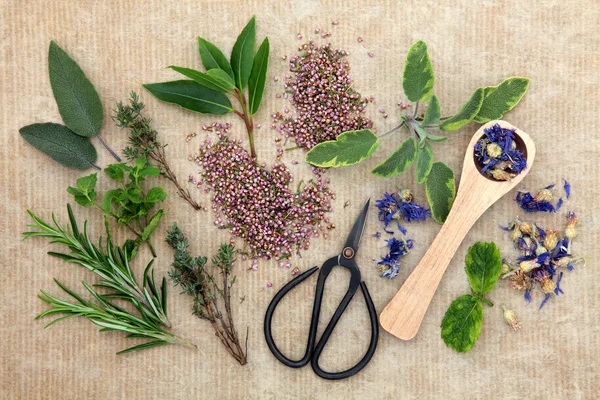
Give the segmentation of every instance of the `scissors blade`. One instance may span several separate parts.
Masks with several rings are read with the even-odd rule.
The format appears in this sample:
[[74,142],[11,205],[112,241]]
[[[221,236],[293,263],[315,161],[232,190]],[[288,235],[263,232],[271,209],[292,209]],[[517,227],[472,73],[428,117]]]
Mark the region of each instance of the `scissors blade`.
[[367,215],[370,202],[370,197],[366,202],[361,212],[356,220],[350,233],[345,244],[344,248],[351,247],[355,252],[358,248],[363,234]]

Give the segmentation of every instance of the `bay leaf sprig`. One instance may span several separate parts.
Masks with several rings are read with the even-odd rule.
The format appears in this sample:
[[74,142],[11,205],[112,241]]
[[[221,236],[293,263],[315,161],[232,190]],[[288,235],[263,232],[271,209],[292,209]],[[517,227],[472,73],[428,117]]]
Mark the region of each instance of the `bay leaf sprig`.
[[194,315],[211,323],[216,335],[234,359],[241,365],[245,365],[247,361],[247,342],[248,336],[246,332],[246,343],[243,349],[234,324],[231,303],[231,290],[236,278],[231,278],[232,270],[236,260],[236,250],[231,244],[221,244],[217,253],[211,261],[215,273],[211,272],[207,264],[208,258],[203,256],[197,257],[191,256],[188,250],[189,245],[188,240],[175,223],[167,233],[167,242],[175,251],[173,264],[169,275],[175,286],[179,286],[183,293],[193,297],[192,311]]
[[[341,140],[345,140],[344,133],[335,140],[321,143],[312,148],[306,155],[306,162],[319,167],[336,167],[355,164],[369,157],[377,147],[380,139],[405,127],[410,134],[388,158],[372,169],[372,175],[387,178],[406,172],[414,163],[415,167],[415,179],[418,184],[426,184],[427,196],[433,218],[440,223],[444,223],[451,208],[455,197],[456,187],[453,171],[444,163],[435,161],[432,143],[446,140],[448,136],[430,133],[432,129],[448,133],[460,129],[472,121],[483,123],[500,118],[518,104],[528,88],[529,79],[518,77],[508,78],[496,86],[489,86],[476,89],[467,101],[454,115],[442,117],[439,100],[433,92],[434,82],[434,72],[425,42],[419,40],[409,49],[405,63],[402,83],[404,94],[409,101],[413,102],[413,112],[402,115],[400,124],[388,132],[378,136],[373,143],[374,134],[362,133],[359,138],[353,133],[355,144],[351,147],[335,144]],[[419,113],[422,104],[427,104],[426,111]],[[364,145],[360,145],[359,141],[365,141]]]
[[[255,17],[252,17],[238,37],[233,47],[229,62],[223,52],[210,42],[203,38],[198,37],[198,46],[201,59],[206,72],[199,71],[194,69],[176,66],[168,67],[189,79],[142,85],[159,100],[180,105],[182,107],[197,112],[215,115],[224,115],[232,112],[239,116],[244,122],[248,136],[251,156],[256,160],[256,153],[254,143],[254,127],[253,116],[258,112],[263,96],[266,80],[270,47],[269,40],[265,37],[255,54],[256,30]],[[231,103],[230,96],[238,102],[239,109],[234,108]]]
[[466,352],[474,346],[480,334],[483,320],[483,308],[482,303],[493,306],[492,302],[484,296],[494,288],[502,272],[502,259],[498,247],[493,243],[478,242],[469,248],[465,261],[465,269],[472,293],[461,296],[454,300],[446,312],[441,324],[441,337],[448,346],[459,352]]
[[100,169],[95,163],[97,157],[96,152],[89,140],[90,137],[96,137],[115,159],[121,161],[119,156],[112,150],[100,135],[100,131],[103,124],[104,117],[103,106],[97,91],[78,64],[55,42],[51,40],[48,56],[49,77],[54,96],[64,125],[48,123],[38,123],[21,128],[20,132],[24,139],[35,147],[66,167],[76,169],[86,169],[90,167]]

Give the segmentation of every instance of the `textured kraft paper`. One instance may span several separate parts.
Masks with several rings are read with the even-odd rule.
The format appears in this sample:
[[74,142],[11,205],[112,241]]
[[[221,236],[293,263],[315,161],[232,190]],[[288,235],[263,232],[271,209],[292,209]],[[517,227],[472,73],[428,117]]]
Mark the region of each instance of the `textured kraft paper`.
[[[600,142],[597,137],[600,79],[600,8],[597,1],[455,1],[451,2],[279,1],[270,3],[258,1],[4,1],[0,1],[0,164],[1,208],[0,397],[10,399],[156,398],[161,399],[217,398],[222,399],[360,398],[383,399],[593,399],[600,390],[600,299],[598,267],[598,215]],[[191,299],[169,288],[169,314],[175,332],[199,345],[197,350],[172,345],[120,356],[114,354],[129,345],[121,333],[102,333],[85,319],[69,319],[46,330],[33,318],[47,307],[36,296],[40,288],[64,297],[52,277],[83,294],[81,282],[96,283],[95,274],[46,255],[46,251],[59,249],[42,238],[21,242],[29,208],[48,221],[54,211],[62,224],[67,222],[65,203],[72,201],[65,189],[84,173],[61,167],[20,138],[18,128],[36,122],[61,122],[46,73],[49,40],[56,40],[82,67],[101,95],[105,110],[103,137],[119,151],[126,144],[126,134],[110,121],[110,111],[134,89],[140,93],[167,149],[171,165],[182,181],[199,169],[187,160],[204,137],[200,127],[213,121],[232,121],[234,136],[246,140],[243,124],[236,116],[214,117],[197,114],[155,100],[140,85],[178,78],[166,65],[201,68],[195,37],[203,36],[228,52],[238,34],[253,13],[257,18],[257,40],[269,35],[272,52],[266,92],[256,122],[263,126],[255,132],[259,158],[268,164],[274,161],[276,132],[270,129],[271,114],[286,109],[282,84],[289,65],[281,56],[292,56],[304,40],[317,37],[315,27],[330,32],[333,46],[349,49],[354,87],[364,95],[376,97],[368,108],[379,133],[399,123],[402,71],[405,54],[412,43],[420,39],[427,41],[436,76],[435,89],[445,115],[456,111],[477,87],[497,84],[506,77],[517,75],[531,77],[530,89],[519,105],[504,118],[532,136],[539,150],[532,170],[518,188],[532,191],[567,177],[575,193],[557,215],[531,215],[541,226],[563,228],[565,210],[575,210],[581,217],[580,234],[574,243],[575,253],[587,256],[587,265],[566,274],[561,284],[565,293],[538,312],[539,291],[530,305],[504,281],[489,295],[496,305],[485,310],[482,333],[475,347],[466,354],[455,354],[440,338],[440,322],[452,299],[469,291],[463,267],[467,248],[477,240],[496,241],[505,256],[515,256],[508,235],[497,228],[520,213],[512,192],[493,205],[470,231],[448,268],[415,339],[405,343],[382,331],[377,353],[360,375],[336,383],[319,379],[309,367],[297,370],[286,368],[270,354],[263,337],[263,314],[275,291],[291,278],[291,270],[281,269],[275,261],[260,263],[257,272],[246,272],[248,262],[236,265],[238,281],[234,287],[235,322],[243,339],[248,328],[249,365],[241,368],[228,354],[207,323],[190,315]],[[413,171],[391,179],[375,178],[368,172],[406,137],[406,132],[384,138],[374,157],[360,165],[327,172],[337,196],[331,218],[337,227],[327,239],[319,238],[291,264],[304,270],[338,253],[364,201],[404,186],[412,189],[418,202],[425,203],[424,187],[416,184]],[[191,252],[211,255],[229,234],[214,227],[209,196],[196,189],[191,194],[210,211],[195,213],[166,180],[160,183],[169,191],[165,218],[152,239],[157,251],[156,276],[161,277],[167,273],[173,254],[163,241],[166,230],[175,220],[191,238]],[[403,261],[400,275],[394,280],[380,279],[373,259],[383,255],[382,243],[370,236],[382,228],[372,207],[357,260],[379,312],[410,274],[440,228],[434,221],[407,226],[416,248]],[[321,358],[324,369],[339,369],[353,366],[367,348],[370,332],[363,297],[357,293]],[[315,281],[313,277],[282,303],[274,321],[276,339],[285,352],[300,357],[304,349]],[[436,159],[448,163],[459,176],[465,147],[479,125],[471,124],[434,146]],[[328,281],[321,330],[345,291],[347,274],[336,270]],[[74,205],[79,220],[88,219],[94,239],[104,232],[100,213]],[[297,150],[283,155],[298,181],[311,178],[306,164],[291,165],[290,160],[304,158]],[[502,321],[501,303],[516,311],[524,328],[515,333]],[[144,250],[133,267],[139,277],[150,255]],[[113,161],[96,141],[102,167]],[[109,188],[108,179],[99,175],[98,191]],[[185,139],[190,132],[199,132],[190,144]],[[383,108],[390,116],[385,120],[377,109]]]

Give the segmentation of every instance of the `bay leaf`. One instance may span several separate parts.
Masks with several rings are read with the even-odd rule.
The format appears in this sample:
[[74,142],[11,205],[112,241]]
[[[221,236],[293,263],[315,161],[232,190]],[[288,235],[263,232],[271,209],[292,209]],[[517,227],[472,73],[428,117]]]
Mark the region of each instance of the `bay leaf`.
[[244,28],[238,37],[234,45],[231,53],[230,62],[237,88],[243,90],[247,83],[253,67],[255,39],[256,34],[255,17],[253,16]]
[[[210,89],[218,91],[224,93],[231,93],[234,87],[230,81],[225,80],[220,77],[206,73],[196,70],[188,68],[176,66],[169,66],[168,68],[172,69],[191,79],[201,85]],[[223,70],[217,69],[217,70],[228,76]]]
[[194,111],[207,114],[220,115],[226,114],[232,110],[232,106],[227,96],[219,92],[205,87],[192,80],[179,80],[160,83],[148,84],[142,85],[152,94],[161,101],[177,104],[184,108]]
[[214,69],[220,69],[227,73],[233,80],[234,76],[230,63],[220,49],[210,42],[200,37],[198,37],[199,52],[204,66],[207,71]]
[[261,103],[266,82],[266,77],[268,66],[270,47],[268,38],[265,38],[258,50],[255,56],[251,73],[248,81],[249,93],[249,106],[251,114],[254,115],[258,110]]

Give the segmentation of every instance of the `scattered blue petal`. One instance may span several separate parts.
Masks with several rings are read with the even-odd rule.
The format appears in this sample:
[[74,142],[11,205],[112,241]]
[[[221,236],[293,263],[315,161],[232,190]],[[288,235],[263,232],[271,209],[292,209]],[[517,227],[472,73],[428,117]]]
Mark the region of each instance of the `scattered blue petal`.
[[537,200],[532,196],[530,192],[518,192],[518,193],[515,199],[516,202],[519,203],[520,207],[528,213],[531,212],[556,212],[555,207],[551,203],[544,200]]
[[571,186],[569,183],[566,179],[562,179],[564,180],[564,184],[563,186],[565,193],[567,199],[569,199],[571,194]]
[[391,238],[385,241],[389,248],[389,252],[379,260],[377,264],[381,266],[382,271],[381,276],[391,279],[398,275],[400,266],[399,259],[403,256],[408,253],[409,249],[413,248],[414,244],[413,240],[399,240],[395,238]]
[[557,283],[556,281],[556,287],[554,291],[555,295],[564,294],[563,290],[560,287],[560,283],[562,279],[563,275],[563,272],[559,272],[561,273],[558,275]]
[[563,203],[563,198],[561,197],[558,202],[555,208],[555,212],[560,211],[558,210],[562,207]]
[[540,305],[539,310],[543,309],[542,308],[549,299],[550,299],[551,295],[548,293],[547,293],[544,298]]
[[527,303],[531,303],[532,299],[532,298],[531,294],[530,289],[526,289],[524,296],[524,297],[527,302]]
[[569,271],[573,271],[575,269],[573,264],[570,261],[567,266],[567,268]]
[[381,232],[378,231],[376,232],[373,234],[372,233],[372,237],[374,237],[378,239],[381,237]]

